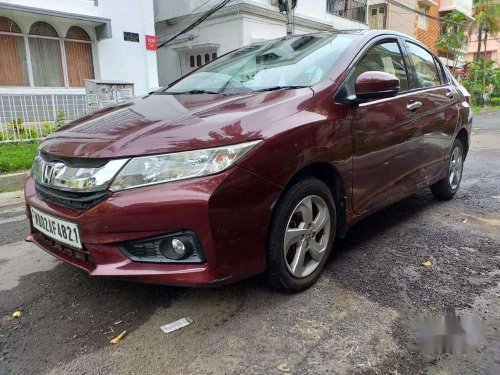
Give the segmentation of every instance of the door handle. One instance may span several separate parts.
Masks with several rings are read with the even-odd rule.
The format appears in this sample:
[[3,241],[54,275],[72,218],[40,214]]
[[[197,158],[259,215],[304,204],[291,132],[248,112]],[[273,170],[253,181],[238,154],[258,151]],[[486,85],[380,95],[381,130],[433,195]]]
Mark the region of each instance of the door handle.
[[407,109],[412,112],[414,112],[419,109],[422,105],[422,102],[410,100],[407,105]]
[[446,97],[450,98],[448,99],[453,99],[454,97],[454,93],[453,91],[448,89],[446,95]]

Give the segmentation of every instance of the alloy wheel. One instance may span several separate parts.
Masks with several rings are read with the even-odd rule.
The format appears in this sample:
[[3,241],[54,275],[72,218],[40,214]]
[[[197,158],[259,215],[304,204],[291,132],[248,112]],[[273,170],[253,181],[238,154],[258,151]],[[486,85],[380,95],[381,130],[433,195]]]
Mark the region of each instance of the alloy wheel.
[[288,270],[294,277],[301,278],[307,277],[316,270],[325,255],[330,237],[330,211],[325,201],[320,197],[315,195],[311,195],[300,201],[293,211],[289,218],[284,238],[284,251],[285,263]]
[[462,172],[463,164],[463,160],[462,151],[460,147],[455,147],[452,154],[450,161],[448,179],[451,189],[453,190],[457,189],[460,183]]

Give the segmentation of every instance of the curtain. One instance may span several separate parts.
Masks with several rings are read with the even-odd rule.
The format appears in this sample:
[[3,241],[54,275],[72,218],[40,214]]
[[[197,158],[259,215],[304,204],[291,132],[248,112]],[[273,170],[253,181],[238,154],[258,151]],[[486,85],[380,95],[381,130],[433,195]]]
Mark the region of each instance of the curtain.
[[33,73],[34,85],[37,87],[63,87],[64,83],[60,44],[59,40],[51,39],[37,38],[29,37],[29,43]]
[[68,73],[69,85],[71,87],[84,87],[84,79],[94,79],[92,52],[91,44],[78,42],[65,41],[65,49]]
[[0,34],[0,86],[29,86],[29,82],[27,70],[25,50],[24,42],[24,38],[21,36],[6,35]]

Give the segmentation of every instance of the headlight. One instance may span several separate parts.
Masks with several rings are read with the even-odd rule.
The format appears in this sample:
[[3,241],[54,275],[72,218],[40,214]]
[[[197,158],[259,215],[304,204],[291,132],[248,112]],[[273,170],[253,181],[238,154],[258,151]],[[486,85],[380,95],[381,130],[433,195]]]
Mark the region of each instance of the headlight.
[[113,191],[119,191],[136,187],[186,179],[218,173],[226,169],[232,165],[261,141],[254,141],[245,143],[209,149],[189,151],[169,154],[132,158],[118,174],[115,179],[110,188]]

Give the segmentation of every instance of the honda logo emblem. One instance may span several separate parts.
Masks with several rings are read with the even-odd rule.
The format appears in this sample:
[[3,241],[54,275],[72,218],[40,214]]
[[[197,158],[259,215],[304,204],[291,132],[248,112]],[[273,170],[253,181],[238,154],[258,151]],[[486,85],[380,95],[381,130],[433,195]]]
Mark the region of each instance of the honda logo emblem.
[[48,162],[50,163],[46,163],[43,165],[42,176],[42,181],[41,181],[44,185],[51,186],[54,182],[55,179],[58,174],[65,166],[65,164],[60,162]]

